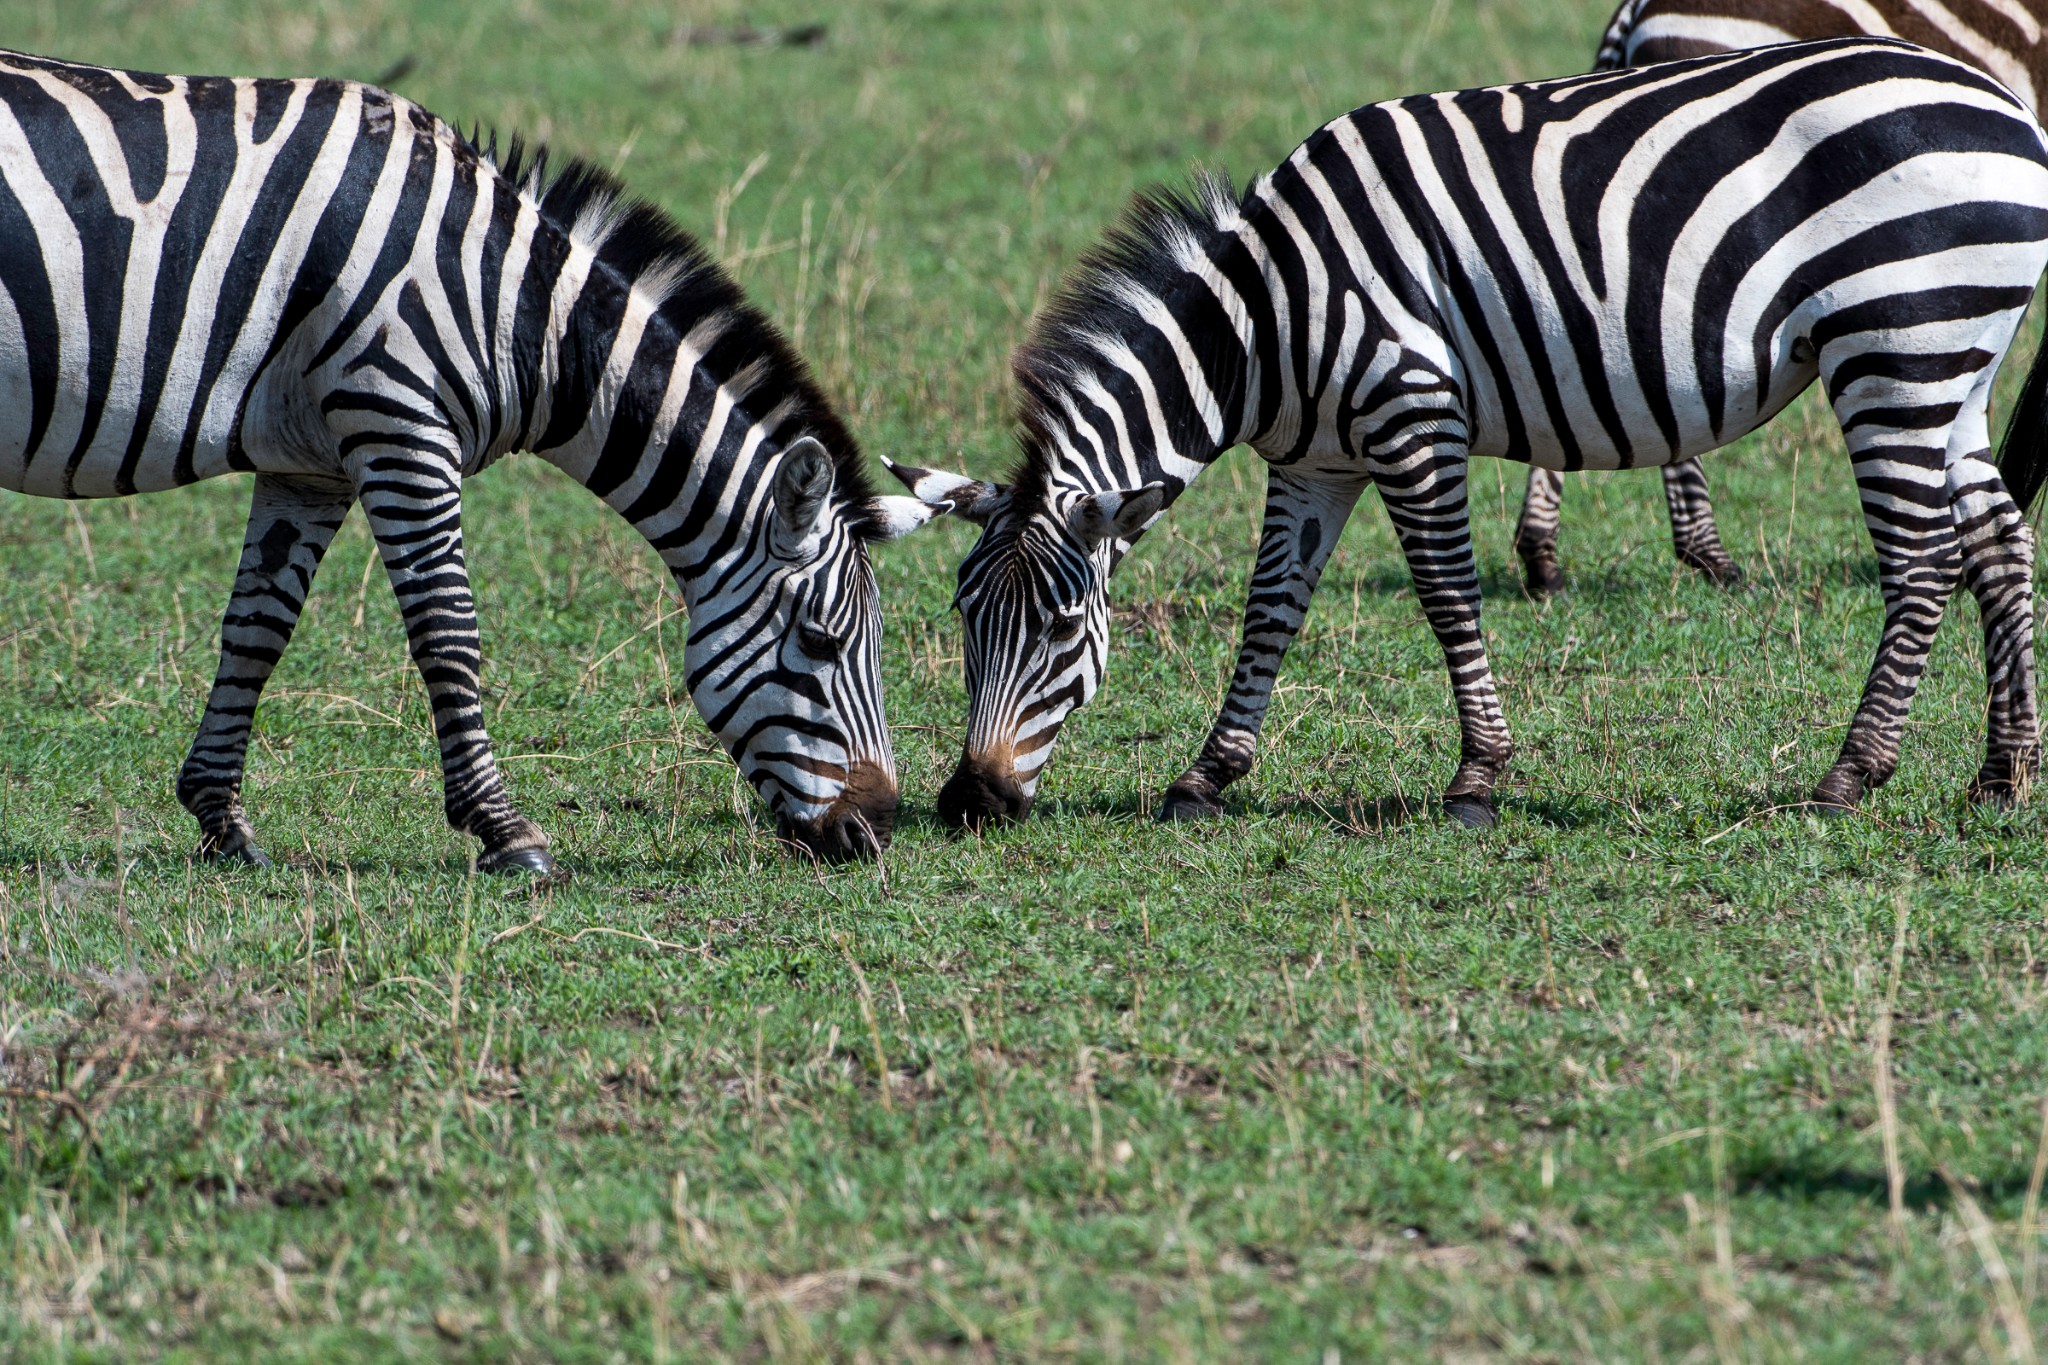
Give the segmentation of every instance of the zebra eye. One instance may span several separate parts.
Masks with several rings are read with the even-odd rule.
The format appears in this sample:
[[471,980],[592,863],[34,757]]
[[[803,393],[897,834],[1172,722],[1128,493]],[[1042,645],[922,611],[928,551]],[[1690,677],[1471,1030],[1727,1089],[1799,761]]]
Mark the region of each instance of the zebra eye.
[[1064,644],[1072,641],[1080,634],[1084,624],[1083,614],[1077,611],[1072,613],[1062,613],[1054,617],[1048,629],[1049,638],[1054,642]]
[[814,625],[805,623],[798,626],[795,633],[795,638],[798,649],[805,657],[820,663],[834,662],[839,656],[839,642],[829,633]]

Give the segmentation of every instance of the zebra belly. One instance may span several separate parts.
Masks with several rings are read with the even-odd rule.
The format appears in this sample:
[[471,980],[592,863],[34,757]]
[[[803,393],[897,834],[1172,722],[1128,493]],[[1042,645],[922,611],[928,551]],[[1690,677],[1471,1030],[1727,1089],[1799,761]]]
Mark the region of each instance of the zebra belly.
[[1482,385],[1471,452],[1476,455],[1507,459],[1557,471],[1606,471],[1669,466],[1708,454],[1764,426],[1812,384],[1820,372],[1809,347],[1789,333],[1781,338],[1761,390],[1730,391],[1718,419],[1691,405],[1661,415],[1642,402],[1632,403],[1602,420],[1584,409],[1567,412],[1568,430],[1560,428],[1541,408],[1522,412],[1520,430],[1504,417],[1500,403]]
[[232,415],[229,421],[195,431],[162,415],[150,422],[134,403],[90,402],[87,395],[59,391],[53,410],[76,409],[76,421],[62,430],[47,422],[37,438],[35,398],[23,332],[4,292],[0,290],[0,488],[29,495],[71,499],[96,499],[160,491],[231,473],[248,471],[332,478],[346,477],[331,433],[292,365],[274,363],[243,393],[215,391],[214,398]]

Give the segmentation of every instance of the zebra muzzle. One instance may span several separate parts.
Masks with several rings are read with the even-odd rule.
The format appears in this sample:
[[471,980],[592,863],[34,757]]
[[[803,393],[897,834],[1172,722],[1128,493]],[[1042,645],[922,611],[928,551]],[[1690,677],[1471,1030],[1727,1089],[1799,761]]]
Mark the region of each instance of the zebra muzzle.
[[979,831],[988,826],[1020,822],[1028,815],[1033,800],[1015,776],[1012,766],[995,762],[990,756],[964,753],[959,765],[938,795],[937,816],[948,828]]
[[829,863],[877,856],[890,845],[899,797],[894,780],[882,765],[864,761],[853,764],[841,793],[822,817],[810,822],[779,821],[779,836],[807,855]]

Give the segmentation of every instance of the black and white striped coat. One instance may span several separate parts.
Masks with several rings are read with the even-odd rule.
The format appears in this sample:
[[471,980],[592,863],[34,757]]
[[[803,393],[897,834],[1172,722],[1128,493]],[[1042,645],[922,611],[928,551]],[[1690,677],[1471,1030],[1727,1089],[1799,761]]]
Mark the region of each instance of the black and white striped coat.
[[480,647],[460,524],[462,482],[512,450],[535,450],[590,487],[643,532],[671,570],[689,611],[688,684],[699,709],[795,838],[822,852],[843,853],[886,840],[896,792],[878,679],[879,614],[864,544],[925,519],[914,499],[872,497],[853,444],[789,347],[697,246],[654,209],[625,199],[609,176],[576,162],[557,175],[477,145],[408,100],[350,81],[163,77],[0,53],[0,487],[64,499],[129,495],[242,471],[256,475],[246,543],[224,627],[220,670],[178,788],[209,854],[261,858],[238,796],[256,699],[296,624],[321,557],[352,505],[361,505],[392,582],[434,711],[450,822],[483,840],[482,866],[550,868],[546,835],[508,800],[479,711]]
[[[2048,88],[2047,0],[1698,0],[1622,0],[1604,33],[1594,69],[1609,70],[1787,42],[1862,35],[1901,38],[1970,63],[1994,76],[2038,112],[2040,91]],[[1705,476],[1697,459],[1664,466],[1662,472],[1675,552],[1679,560],[1728,585],[1741,581],[1741,570],[1721,541]],[[1532,467],[1514,541],[1531,593],[1545,595],[1563,585],[1558,548],[1563,478],[1555,471]]]
[[[2009,799],[2035,769],[2038,734],[2032,650],[2031,537],[1991,458],[1987,405],[1993,377],[2048,258],[2048,148],[2029,110],[1977,70],[1902,43],[1847,41],[1781,47],[1624,72],[1396,100],[1330,122],[1241,199],[1214,186],[1193,200],[1152,198],[1068,288],[1019,358],[1025,462],[1009,488],[918,470],[897,471],[921,497],[986,525],[959,573],[970,709],[964,756],[939,805],[956,822],[1023,815],[1064,718],[1098,686],[1106,647],[1106,580],[1130,542],[1226,447],[1249,442],[1271,465],[1267,511],[1236,674],[1202,755],[1167,792],[1167,815],[1213,814],[1222,788],[1248,770],[1277,670],[1355,499],[1377,484],[1451,672],[1463,743],[1446,802],[1464,820],[1491,820],[1491,791],[1513,752],[1480,631],[1478,582],[1467,525],[1466,464],[1476,454],[1565,469],[1666,465],[1721,446],[1760,425],[1819,377],[1844,430],[1881,568],[1886,625],[1861,706],[1816,800],[1846,807],[1893,772],[1905,713],[1950,592],[1962,580],[1982,606],[1991,690],[1989,749],[1975,791]],[[2048,457],[2031,438],[2006,464],[2022,503],[2036,493]],[[2029,438],[2048,434],[2039,369],[2018,424]]]

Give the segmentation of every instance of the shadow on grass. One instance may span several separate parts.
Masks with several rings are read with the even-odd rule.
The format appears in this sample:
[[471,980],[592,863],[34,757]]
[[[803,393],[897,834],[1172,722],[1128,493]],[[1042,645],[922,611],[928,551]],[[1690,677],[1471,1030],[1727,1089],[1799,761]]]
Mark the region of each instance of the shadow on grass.
[[[1737,1192],[1802,1203],[1811,1202],[1833,1195],[1846,1195],[1882,1206],[1890,1205],[1889,1180],[1882,1170],[1827,1165],[1796,1159],[1784,1161],[1756,1159],[1737,1163],[1731,1173]],[[1955,1202],[1953,1189],[1936,1170],[1907,1171],[1902,1190],[1902,1203],[1913,1213],[1949,1209]],[[2029,1176],[2011,1168],[1994,1178],[1969,1183],[1971,1196],[1989,1209],[2024,1196]]]
[[[1697,589],[1703,602],[1760,593],[1766,596],[1784,586],[1803,587],[1816,580],[1848,587],[1877,589],[1879,577],[1874,555],[1870,551],[1798,562],[1795,584],[1777,585],[1757,557],[1736,555],[1746,577],[1740,584],[1723,587],[1674,561],[1666,544],[1659,542],[1617,558],[1574,565],[1567,552],[1564,562],[1565,581],[1555,600],[1597,604],[1615,601],[1632,610],[1639,609],[1646,593],[1661,591],[1667,577],[1676,572]],[[1495,560],[1481,566],[1479,577],[1482,602],[1494,606],[1519,602],[1541,607],[1545,600],[1529,594],[1518,562]],[[1390,561],[1368,565],[1356,578],[1359,590],[1384,595],[1414,590],[1405,562],[1395,556]]]

